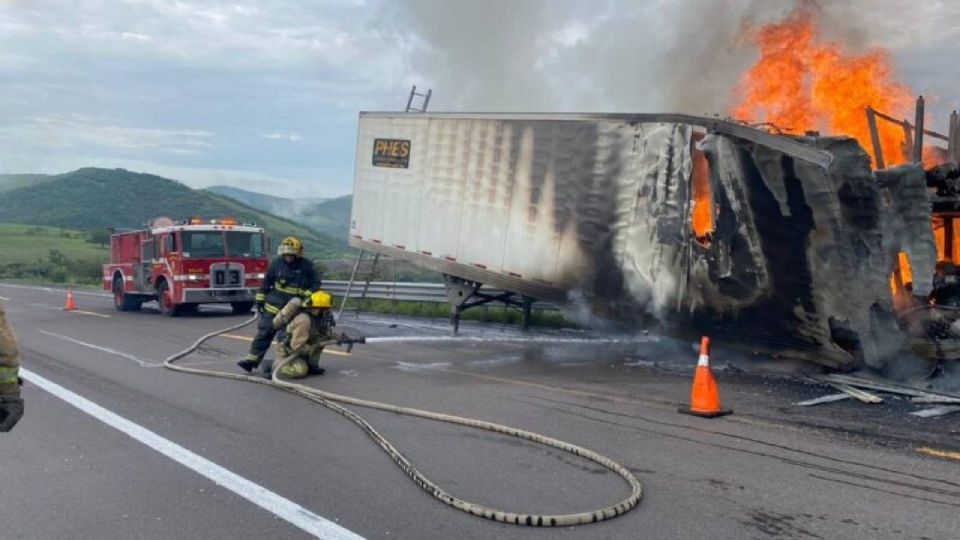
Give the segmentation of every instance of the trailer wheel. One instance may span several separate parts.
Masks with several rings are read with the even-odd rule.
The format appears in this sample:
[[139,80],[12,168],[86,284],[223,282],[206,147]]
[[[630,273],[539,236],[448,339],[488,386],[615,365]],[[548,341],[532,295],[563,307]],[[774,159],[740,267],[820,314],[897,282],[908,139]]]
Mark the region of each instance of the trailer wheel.
[[161,312],[164,316],[171,317],[176,316],[179,311],[179,306],[174,302],[172,294],[166,281],[165,280],[160,282],[158,289],[158,302]]
[[253,309],[254,303],[252,302],[231,302],[232,311],[234,315],[240,315],[249,313]]
[[115,309],[122,312],[127,311],[139,311],[142,305],[143,300],[136,296],[125,293],[122,279],[116,277],[113,282],[113,293]]

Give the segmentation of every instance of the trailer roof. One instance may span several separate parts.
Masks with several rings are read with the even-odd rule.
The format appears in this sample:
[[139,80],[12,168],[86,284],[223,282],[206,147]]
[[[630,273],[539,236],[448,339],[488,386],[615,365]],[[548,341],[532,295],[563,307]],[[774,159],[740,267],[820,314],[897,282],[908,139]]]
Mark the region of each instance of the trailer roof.
[[831,154],[800,142],[797,138],[773,134],[742,124],[719,118],[675,113],[502,113],[480,112],[433,112],[419,113],[361,111],[358,117],[398,118],[475,119],[525,121],[598,121],[636,123],[679,123],[703,127],[710,132],[720,133],[770,147],[802,160],[815,164],[825,169],[829,166],[833,159]]

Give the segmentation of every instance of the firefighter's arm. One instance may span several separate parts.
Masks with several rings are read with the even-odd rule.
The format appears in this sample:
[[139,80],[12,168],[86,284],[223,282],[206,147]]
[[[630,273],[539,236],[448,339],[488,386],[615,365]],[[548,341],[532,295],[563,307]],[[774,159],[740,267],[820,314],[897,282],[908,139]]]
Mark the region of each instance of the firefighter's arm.
[[273,327],[276,331],[282,328],[292,321],[301,311],[302,302],[299,298],[295,297],[290,299],[287,303],[274,318],[272,322]]
[[290,340],[289,345],[292,350],[297,351],[310,341],[310,333],[312,324],[309,315],[302,313],[293,318],[288,326],[287,330],[290,336]]
[[307,294],[311,292],[319,290],[321,287],[321,280],[312,261],[307,261],[308,263],[305,270],[308,285],[306,286]]
[[19,354],[15,334],[6,319],[5,311],[0,305],[0,432],[10,431],[17,423],[22,416],[24,408],[20,393],[19,368]]
[[265,302],[266,294],[273,288],[276,277],[276,261],[271,261],[268,267],[260,287],[255,294],[255,301],[258,305],[262,305]]

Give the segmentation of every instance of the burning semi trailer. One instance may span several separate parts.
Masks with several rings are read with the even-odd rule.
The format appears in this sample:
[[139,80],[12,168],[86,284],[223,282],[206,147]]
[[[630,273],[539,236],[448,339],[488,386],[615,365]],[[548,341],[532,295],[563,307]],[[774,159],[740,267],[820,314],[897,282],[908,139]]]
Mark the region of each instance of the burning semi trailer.
[[[776,135],[736,123],[684,115],[540,114],[424,114],[360,113],[350,245],[412,262],[445,273],[456,312],[476,302],[509,299],[506,293],[485,297],[484,286],[514,293],[526,300],[585,301],[595,314],[644,325],[658,324],[678,332],[705,332],[771,355],[802,359],[844,371],[865,364],[876,367],[911,350],[911,337],[940,351],[928,327],[947,325],[937,340],[952,336],[948,317],[935,323],[928,305],[947,289],[934,287],[935,272],[946,273],[932,227],[929,179],[938,174],[945,186],[960,185],[955,168],[942,167],[927,175],[920,165],[907,164],[874,173],[870,157],[854,138]],[[960,293],[949,298],[960,308]]]

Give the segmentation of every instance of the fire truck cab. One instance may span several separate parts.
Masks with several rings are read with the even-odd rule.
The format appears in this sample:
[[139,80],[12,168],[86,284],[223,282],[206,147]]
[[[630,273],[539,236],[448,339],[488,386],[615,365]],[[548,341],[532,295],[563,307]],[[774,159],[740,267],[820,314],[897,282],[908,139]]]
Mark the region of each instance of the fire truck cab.
[[103,288],[113,293],[116,310],[137,311],[144,302],[157,300],[162,314],[169,316],[196,311],[198,304],[229,303],[235,314],[247,313],[253,308],[255,290],[260,286],[268,265],[268,240],[263,229],[251,223],[238,223],[232,219],[206,219],[194,218],[175,222],[167,218],[157,218],[149,228],[115,233],[111,237],[111,261],[103,269]]

